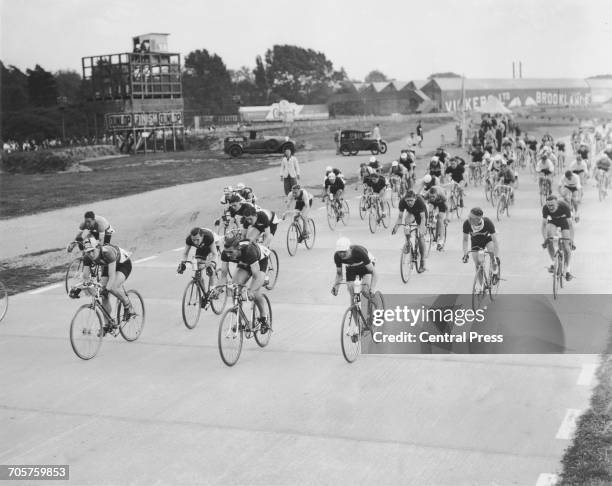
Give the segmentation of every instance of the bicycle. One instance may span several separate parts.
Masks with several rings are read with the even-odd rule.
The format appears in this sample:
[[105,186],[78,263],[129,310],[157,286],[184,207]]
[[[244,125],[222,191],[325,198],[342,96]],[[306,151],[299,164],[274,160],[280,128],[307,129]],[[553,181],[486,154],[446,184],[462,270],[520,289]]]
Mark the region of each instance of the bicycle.
[[491,173],[485,180],[484,188],[485,196],[486,200],[492,204],[494,206],[495,206],[494,197],[494,190],[495,184]]
[[359,212],[361,220],[364,220],[366,215],[370,209],[373,203],[373,198],[372,189],[366,186],[363,193],[360,198],[359,207]]
[[[353,303],[346,310],[343,317],[341,327],[341,347],[344,358],[349,363],[354,362],[357,358],[361,351],[361,344],[363,337],[369,333],[372,335],[374,331],[372,321],[374,310],[384,310],[385,306],[383,296],[381,292],[377,291],[373,293],[363,294],[367,301],[367,319],[364,315],[361,306],[361,280],[358,276],[354,283]],[[337,285],[346,284],[348,282],[341,282]]]
[[232,217],[229,208],[225,208],[223,212],[222,216],[214,222],[214,226],[219,227],[220,236],[225,236],[228,232],[232,232],[240,229],[239,226],[234,217]]
[[[116,321],[103,306],[101,298],[103,288],[100,283],[94,281],[81,284],[80,288],[90,290],[91,302],[78,308],[70,324],[70,341],[73,350],[78,357],[84,360],[89,360],[96,356],[101,346],[103,337],[108,333],[115,337],[120,334],[126,341],[133,342],[141,335],[145,322],[145,309],[142,297],[136,290],[131,289],[126,292],[134,310],[134,314],[129,314],[124,311],[122,303],[119,299],[116,310]],[[104,318],[108,324],[103,323]]]
[[540,179],[539,183],[539,187],[540,205],[544,205],[548,196],[552,194],[551,183],[550,179],[549,179],[545,177],[545,178]]
[[391,192],[390,196],[391,202],[392,207],[398,207],[399,201],[401,198],[401,180],[399,176],[395,175],[390,177],[390,186]]
[[333,231],[337,225],[340,220],[346,227],[350,212],[348,203],[346,200],[342,200],[342,205],[336,197],[332,201],[328,196],[326,199],[326,211],[328,224],[331,230]]
[[[480,307],[487,293],[492,303],[497,295],[501,278],[501,266],[498,258],[497,262],[498,270],[497,274],[493,273],[491,260],[495,254],[483,248],[477,247],[467,253],[478,253],[478,261],[474,278],[472,290],[472,310],[477,311]],[[464,263],[467,263],[467,255],[463,259]]]
[[475,186],[481,183],[483,178],[482,167],[481,163],[473,163],[469,167],[469,181]]
[[501,217],[505,212],[507,217],[510,217],[509,212],[509,208],[512,202],[510,195],[512,188],[506,185],[501,185],[496,187],[496,191],[500,194],[498,198],[497,207],[497,221],[501,221]]
[[598,170],[600,172],[597,183],[597,188],[599,201],[603,201],[607,197],[607,193],[609,184],[609,180],[607,172],[602,170]]
[[[64,281],[65,279],[65,286],[66,294],[69,294],[71,289],[77,287],[83,283],[83,277],[84,257],[82,253],[80,256],[74,258],[69,264],[66,271]],[[99,282],[98,265],[92,262],[90,266],[90,276]],[[81,246],[81,242],[74,241],[69,244],[69,253],[71,250],[70,246],[77,245]]]
[[[368,223],[370,231],[373,235],[375,233],[378,226],[382,224],[383,228],[388,228],[391,210],[389,202],[382,199],[381,196],[373,196],[372,204],[370,205]],[[382,205],[382,211],[380,210]]]
[[399,226],[409,226],[410,230],[408,239],[401,248],[400,263],[400,275],[403,283],[407,283],[414,269],[418,271],[420,262],[422,259],[420,252],[418,241],[418,225],[415,223],[408,224],[404,223]]
[[427,232],[425,236],[426,256],[429,257],[432,245],[435,241],[439,246],[437,250],[441,252],[446,242],[447,234],[448,220],[445,216],[443,220],[443,235],[438,235],[437,218],[438,210],[432,206],[428,207]]
[[451,185],[449,199],[449,205],[448,210],[451,215],[454,211],[456,214],[458,219],[460,219],[463,212],[461,197],[459,186],[459,184],[454,181],[451,181],[450,184]]
[[1,280],[0,283],[0,322],[4,318],[7,312],[8,308],[8,301],[9,301],[8,297],[8,292],[3,282]]
[[249,298],[244,295],[246,286],[232,283],[227,285],[227,289],[233,293],[233,305],[225,311],[220,321],[218,336],[218,346],[221,359],[226,365],[230,367],[236,364],[240,356],[245,336],[247,339],[254,338],[259,347],[266,347],[269,343],[273,331],[272,324],[272,311],[269,299],[265,293],[263,296],[268,313],[268,321],[263,328],[259,318],[259,311],[254,301],[250,321],[243,310],[243,302]]
[[[302,228],[299,222],[300,218],[304,220],[299,214],[295,214],[292,222],[287,229],[287,235],[286,237],[287,249],[290,256],[294,256],[297,252],[298,244],[303,242],[307,249],[309,250],[313,248],[316,236],[316,228],[313,218],[307,218],[304,223],[307,224],[309,229],[309,233],[307,237],[304,237]],[[288,213],[298,213],[297,209],[286,212],[283,216],[283,221]]]
[[[227,294],[225,291],[225,285],[217,285],[207,289],[207,283],[202,283],[202,270],[197,268],[197,264],[192,261],[182,261],[183,264],[190,264],[194,270],[191,281],[187,285],[184,291],[182,299],[182,315],[185,326],[189,329],[193,329],[197,325],[200,315],[202,309],[207,310],[209,306],[215,314],[220,315],[223,311],[225,307],[227,299]],[[216,265],[210,261],[210,265],[206,267],[207,276],[210,276],[209,272],[217,272],[217,277],[221,270],[216,270]]]
[[571,239],[562,237],[555,235],[547,238],[544,246],[545,248],[550,240],[554,246],[557,242],[553,257],[553,273],[552,271],[553,298],[556,300],[560,289],[563,288],[563,281],[565,277],[564,271],[565,267],[565,254],[562,247],[564,242],[569,241],[571,245]]

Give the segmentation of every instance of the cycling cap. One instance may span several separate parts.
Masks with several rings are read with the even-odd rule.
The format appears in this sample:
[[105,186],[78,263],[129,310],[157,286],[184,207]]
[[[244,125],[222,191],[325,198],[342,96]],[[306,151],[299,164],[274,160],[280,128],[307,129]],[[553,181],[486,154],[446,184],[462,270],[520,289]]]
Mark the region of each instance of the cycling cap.
[[397,167],[399,165],[398,161],[392,161],[391,166],[393,167]]
[[328,179],[331,181],[335,181],[336,177],[336,175],[332,172],[330,172],[328,176]]
[[502,158],[501,154],[496,154],[493,158],[494,161],[498,161],[498,162],[502,161],[503,157]]
[[426,174],[423,179],[423,182],[426,183],[430,183],[432,180],[432,176],[430,174]]
[[377,160],[375,156],[371,156],[369,160],[370,164],[371,163],[377,162],[375,161]]
[[342,237],[337,240],[336,245],[336,251],[348,251],[350,247],[350,241],[347,237]]
[[483,214],[483,210],[479,207],[475,207],[471,209],[470,214],[477,217],[482,217],[484,213]]
[[298,184],[294,184],[296,185],[293,185],[291,189],[293,190],[291,191],[297,191],[301,190],[301,186]]
[[234,194],[230,197],[229,202],[230,203],[238,203],[243,201],[243,198],[240,196],[236,194]]
[[406,152],[402,152],[400,157],[402,160],[406,160],[408,158],[408,154]]
[[245,185],[242,183],[238,183],[236,187],[237,190],[241,190],[245,188]]
[[431,162],[437,162],[439,161],[439,157],[435,156],[434,156],[431,158]]
[[334,169],[330,166],[327,166],[325,170],[326,172],[330,172]]
[[565,173],[565,177],[568,179],[570,179],[572,175],[572,172],[568,170]]

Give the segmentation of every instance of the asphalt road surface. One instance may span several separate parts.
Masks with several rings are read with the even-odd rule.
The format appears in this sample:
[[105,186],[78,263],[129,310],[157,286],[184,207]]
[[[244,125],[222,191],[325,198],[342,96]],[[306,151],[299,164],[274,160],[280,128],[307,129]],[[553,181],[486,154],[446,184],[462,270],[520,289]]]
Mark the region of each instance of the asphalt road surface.
[[[143,335],[133,344],[107,336],[96,359],[82,362],[71,350],[68,332],[71,318],[83,300],[68,300],[63,287],[50,287],[12,297],[8,314],[0,326],[0,464],[70,464],[70,484],[368,484],[505,485],[552,484],[560,468],[560,458],[570,439],[576,418],[587,406],[598,356],[582,354],[544,355],[465,355],[461,354],[363,355],[350,366],[343,359],[340,347],[340,322],[349,299],[344,288],[337,298],[329,294],[335,271],[332,259],[336,240],[341,234],[366,247],[377,257],[381,290],[386,293],[463,294],[471,292],[473,265],[461,263],[461,226],[455,217],[449,226],[448,244],[443,252],[432,251],[427,271],[402,284],[399,274],[399,256],[403,236],[380,229],[373,236],[357,215],[357,192],[348,187],[351,215],[348,226],[330,231],[320,201],[315,202],[313,213],[317,228],[315,247],[310,252],[301,245],[295,258],[285,251],[286,222],[280,225],[273,245],[280,255],[280,276],[271,296],[275,329],[269,346],[262,350],[249,340],[237,365],[230,369],[221,362],[217,346],[218,316],[204,311],[196,328],[190,331],[181,323],[180,298],[190,276],[175,274],[185,236],[192,225],[210,225],[209,217],[187,222],[174,243],[159,251],[138,255],[127,287],[138,289],[144,297],[147,315]],[[524,174],[510,217],[497,223],[504,274],[501,293],[551,294],[551,279],[546,270],[549,258],[540,246],[540,211],[535,182]],[[599,203],[593,187],[588,186],[576,235],[577,248],[572,269],[577,278],[566,285],[557,304],[566,334],[579,340],[582,309],[563,307],[564,295],[610,293],[612,257],[606,248],[612,221],[609,200]],[[350,174],[367,155],[346,158],[327,156],[303,166],[303,180],[315,186],[326,165],[336,165]],[[184,187],[182,214],[192,214],[195,203],[191,190],[214,202],[225,182],[212,180]],[[267,196],[268,207],[279,208],[277,167],[245,180]],[[482,205],[486,215],[494,216],[480,189],[471,188],[465,206]],[[391,144],[389,154],[399,154],[400,143]],[[593,305],[592,312],[599,318],[604,306]],[[599,329],[602,349],[607,329]]]

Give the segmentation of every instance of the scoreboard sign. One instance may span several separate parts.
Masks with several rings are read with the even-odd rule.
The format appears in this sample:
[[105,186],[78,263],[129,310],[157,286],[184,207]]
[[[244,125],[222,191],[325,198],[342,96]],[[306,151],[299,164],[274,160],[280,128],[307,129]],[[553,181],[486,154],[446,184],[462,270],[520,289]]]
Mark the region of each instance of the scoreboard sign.
[[183,122],[183,113],[179,111],[172,111],[168,112],[145,112],[129,114],[124,113],[106,114],[105,119],[107,129],[112,130],[117,130],[149,128],[157,128],[177,126],[182,126]]

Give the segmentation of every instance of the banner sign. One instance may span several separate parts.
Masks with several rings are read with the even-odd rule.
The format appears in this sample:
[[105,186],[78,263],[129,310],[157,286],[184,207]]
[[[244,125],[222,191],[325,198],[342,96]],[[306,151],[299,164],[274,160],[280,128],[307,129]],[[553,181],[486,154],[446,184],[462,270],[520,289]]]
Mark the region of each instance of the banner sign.
[[129,114],[125,113],[106,114],[105,119],[107,129],[112,130],[117,130],[149,128],[179,126],[183,126],[183,112],[177,111],[171,111],[167,112],[145,112]]

